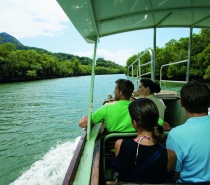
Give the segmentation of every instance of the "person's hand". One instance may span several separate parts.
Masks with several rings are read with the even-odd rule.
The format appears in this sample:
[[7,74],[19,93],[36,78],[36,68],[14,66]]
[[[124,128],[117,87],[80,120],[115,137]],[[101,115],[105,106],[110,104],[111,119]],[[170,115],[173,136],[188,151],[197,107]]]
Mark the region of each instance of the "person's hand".
[[171,130],[171,127],[168,122],[164,121],[163,125],[162,126],[165,131],[167,131]]
[[83,116],[80,120],[79,123],[79,127],[84,128],[87,126],[88,121],[88,117],[87,116]]

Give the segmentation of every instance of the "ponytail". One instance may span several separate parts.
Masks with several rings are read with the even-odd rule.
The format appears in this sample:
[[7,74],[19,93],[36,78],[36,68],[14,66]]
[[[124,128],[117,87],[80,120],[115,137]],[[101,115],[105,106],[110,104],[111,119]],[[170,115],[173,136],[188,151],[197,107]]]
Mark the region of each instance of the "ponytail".
[[162,126],[156,125],[158,126],[154,127],[152,132],[153,136],[154,139],[158,141],[156,142],[162,142],[163,141],[165,137],[164,132],[164,130]]

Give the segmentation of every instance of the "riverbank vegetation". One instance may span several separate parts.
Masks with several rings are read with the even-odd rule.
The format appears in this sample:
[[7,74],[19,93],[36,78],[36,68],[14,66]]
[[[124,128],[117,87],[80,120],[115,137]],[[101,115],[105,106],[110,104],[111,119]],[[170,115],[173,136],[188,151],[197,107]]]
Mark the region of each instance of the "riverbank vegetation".
[[[90,75],[92,68],[92,59],[85,57],[81,57],[63,53],[52,53],[48,51],[39,48],[35,48],[22,45],[18,40],[11,36],[3,32],[4,37],[0,37],[1,42],[0,43],[0,82],[20,81],[42,79],[51,78],[66,77],[73,76]],[[123,74],[125,69],[121,66],[111,61],[102,58],[98,58],[96,67],[95,74]],[[5,42],[5,35],[10,42]]]
[[[0,82],[20,81],[63,77],[87,75],[91,75],[92,65],[92,59],[85,57],[81,57],[69,54],[61,53],[52,53],[43,49],[25,46],[21,44],[18,40],[6,33],[0,33]],[[193,34],[192,43],[190,73],[190,79],[196,79],[209,81],[210,77],[210,30],[202,28],[199,34]],[[157,47],[156,50],[156,64],[155,62],[156,70],[156,79],[159,79],[160,73],[159,69],[162,65],[178,61],[186,60],[188,57],[188,37],[177,40],[172,39],[161,48]],[[145,51],[139,53],[128,58],[125,68],[112,61],[106,60],[102,58],[98,58],[96,62],[96,74],[118,74],[127,73],[127,69],[130,64],[134,62],[136,58]],[[181,80],[185,79],[186,71],[186,63],[182,63],[178,65],[172,65],[163,69],[162,73],[163,79],[172,79]],[[143,64],[151,60],[149,54],[140,59],[142,64]],[[150,66],[143,66],[142,73],[150,72]]]
[[[192,39],[192,44],[190,68],[190,79],[205,80],[210,80],[210,30],[206,29],[202,29],[198,34],[193,34]],[[182,38],[178,40],[171,39],[167,44],[166,42],[165,47],[161,48],[157,47],[156,52],[156,64],[155,62],[156,68],[156,79],[159,79],[160,75],[160,70],[158,70],[162,65],[170,63],[189,59],[188,58],[188,43],[189,39],[187,36],[186,38]],[[183,63],[176,65],[172,65],[168,67],[164,67],[162,73],[163,79],[172,79],[181,80],[185,79],[186,75],[186,69],[187,63]],[[144,51],[132,56],[127,60],[126,67],[125,71],[127,72],[128,66],[136,60],[138,56],[140,56]],[[141,65],[151,60],[149,54],[143,56],[141,60]],[[148,65],[143,67],[142,68],[142,73],[150,72],[150,66]],[[136,71],[136,69],[133,70]]]

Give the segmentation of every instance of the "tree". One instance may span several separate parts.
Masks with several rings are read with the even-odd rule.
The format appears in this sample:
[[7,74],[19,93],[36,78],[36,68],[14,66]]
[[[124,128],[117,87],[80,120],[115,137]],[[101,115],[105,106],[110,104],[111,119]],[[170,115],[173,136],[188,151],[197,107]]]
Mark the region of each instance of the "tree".
[[65,76],[63,77],[68,76],[73,76],[73,71],[71,63],[69,60],[66,60],[58,63],[58,67],[60,75]]
[[81,65],[78,59],[74,59],[72,62],[72,67],[74,75],[78,76],[81,72]]
[[[192,43],[190,70],[190,74],[191,78],[201,78],[206,79],[209,77],[210,55],[210,45],[209,47],[210,39],[210,30],[208,29],[202,29],[199,34],[193,34],[192,37],[193,41]],[[188,59],[188,46],[189,38],[185,37],[187,38],[182,38],[178,40],[172,39],[167,43],[166,43],[164,48],[156,48],[156,65],[155,63],[156,69],[159,69],[160,69],[162,65],[167,64],[172,62],[176,62]],[[182,63],[177,65],[172,65],[168,67],[163,68],[162,74],[164,78],[181,79],[183,79],[186,75],[186,68],[187,64],[186,63]],[[126,68],[137,58],[136,55],[134,55],[128,59]],[[160,75],[158,70],[156,70],[156,77]],[[140,60],[144,62],[143,63],[146,61],[144,57]],[[137,67],[138,66],[135,66],[135,71]],[[150,69],[145,69],[145,71],[149,70]]]

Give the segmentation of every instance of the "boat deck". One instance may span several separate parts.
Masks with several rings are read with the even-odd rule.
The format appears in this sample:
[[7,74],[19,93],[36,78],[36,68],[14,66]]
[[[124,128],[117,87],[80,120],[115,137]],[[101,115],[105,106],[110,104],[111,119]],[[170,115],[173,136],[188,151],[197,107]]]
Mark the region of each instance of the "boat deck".
[[[175,91],[165,90],[161,90],[160,92],[155,94],[155,96],[161,99],[179,99],[179,96],[177,92]],[[134,95],[133,93],[135,99],[141,98],[140,97],[138,93],[138,91],[134,91]]]
[[179,98],[179,96],[177,92],[176,91],[162,90],[161,91],[161,92],[154,95],[157,97],[161,99],[175,99]]

